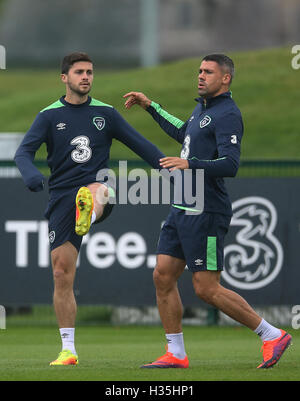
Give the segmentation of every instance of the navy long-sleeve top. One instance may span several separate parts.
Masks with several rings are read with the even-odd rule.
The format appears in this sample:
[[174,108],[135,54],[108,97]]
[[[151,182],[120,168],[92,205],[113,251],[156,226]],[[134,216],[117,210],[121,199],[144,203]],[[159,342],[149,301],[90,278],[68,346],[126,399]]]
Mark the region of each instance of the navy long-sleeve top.
[[[211,212],[216,212],[228,215],[232,215],[231,203],[226,189],[224,183],[224,177],[234,177],[238,170],[240,159],[240,150],[243,131],[243,123],[240,111],[231,96],[231,92],[226,92],[222,94],[205,100],[201,98],[196,99],[197,104],[190,117],[185,123],[167,112],[157,103],[152,101],[147,110],[166,133],[182,145],[182,148],[180,157],[188,160],[189,168],[195,173],[197,169],[204,169],[204,211]],[[175,206],[194,206],[185,204],[184,199],[180,205],[176,204]],[[194,174],[193,186],[196,186],[196,174]]]
[[48,184],[50,191],[65,189],[88,184],[97,181],[97,175],[100,171],[108,168],[109,154],[113,139],[119,140],[156,169],[160,169],[159,159],[165,155],[155,146],[141,135],[125,121],[115,108],[90,97],[85,103],[78,105],[71,104],[65,101],[64,96],[44,109],[38,114],[31,127],[24,137],[15,155],[15,161],[21,173],[26,186],[33,191],[43,190],[44,177],[33,163],[36,152],[42,143],[46,143],[48,156],[47,160],[51,173]]

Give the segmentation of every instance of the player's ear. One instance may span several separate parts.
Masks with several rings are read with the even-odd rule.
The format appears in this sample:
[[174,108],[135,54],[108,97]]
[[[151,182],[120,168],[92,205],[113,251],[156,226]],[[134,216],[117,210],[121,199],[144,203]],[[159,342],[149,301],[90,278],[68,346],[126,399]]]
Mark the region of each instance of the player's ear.
[[223,76],[223,84],[228,85],[230,84],[231,80],[231,74],[227,73],[226,72]]
[[63,83],[67,83],[67,74],[61,74],[61,80]]

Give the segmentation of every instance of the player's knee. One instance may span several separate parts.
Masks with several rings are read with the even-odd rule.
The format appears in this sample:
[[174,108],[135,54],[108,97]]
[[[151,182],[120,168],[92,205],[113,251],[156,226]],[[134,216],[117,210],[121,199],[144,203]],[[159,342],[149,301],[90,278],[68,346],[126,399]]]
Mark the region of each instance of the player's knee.
[[200,283],[195,284],[194,282],[194,288],[196,296],[202,300],[203,301],[211,305],[214,305],[214,299],[216,292],[215,288],[199,284]]
[[65,279],[66,275],[66,271],[62,269],[58,268],[56,268],[55,270],[54,268],[53,274],[55,281],[61,280],[60,281]]
[[60,282],[69,280],[70,273],[69,272],[69,265],[67,260],[62,257],[57,257],[53,262],[53,272],[54,280],[56,281],[60,281]]
[[166,293],[172,290],[172,289],[176,283],[176,282],[172,276],[172,275],[161,271],[158,267],[156,267],[153,273],[153,279],[156,289],[157,290],[161,292],[166,292]]

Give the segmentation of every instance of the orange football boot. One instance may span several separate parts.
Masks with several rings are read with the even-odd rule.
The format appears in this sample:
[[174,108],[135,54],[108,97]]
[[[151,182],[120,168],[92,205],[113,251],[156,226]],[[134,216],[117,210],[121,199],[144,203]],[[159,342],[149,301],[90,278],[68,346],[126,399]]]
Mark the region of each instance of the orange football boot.
[[179,359],[175,357],[172,353],[167,351],[163,356],[159,358],[155,361],[149,364],[142,365],[141,368],[187,368],[189,367],[189,363],[188,358],[186,355],[184,359]]
[[281,329],[281,335],[279,338],[272,340],[263,342],[262,350],[263,354],[263,362],[256,368],[269,368],[275,365],[279,360],[283,354],[286,349],[291,345],[292,338],[290,334]]

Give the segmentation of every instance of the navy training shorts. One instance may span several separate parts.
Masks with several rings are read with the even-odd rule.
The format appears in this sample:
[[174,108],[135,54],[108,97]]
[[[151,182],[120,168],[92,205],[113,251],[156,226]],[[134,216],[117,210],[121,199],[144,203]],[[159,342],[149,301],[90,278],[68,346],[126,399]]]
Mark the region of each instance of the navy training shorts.
[[[76,234],[75,229],[75,224],[76,208],[75,201],[77,193],[80,187],[78,187],[71,190],[61,190],[53,192],[50,195],[48,206],[45,212],[45,216],[48,220],[49,235],[50,251],[51,251],[68,241],[72,243],[79,252],[83,237]],[[104,208],[103,214],[100,219],[94,222],[94,224],[99,223],[109,216],[112,211],[114,204],[107,203]]]
[[200,214],[191,214],[187,215],[184,210],[172,206],[168,216],[161,230],[156,253],[168,255],[185,260],[188,268],[191,272],[211,270],[212,271],[223,271],[224,247],[224,239],[228,231],[231,219],[231,216],[218,213],[214,213],[204,212]]

